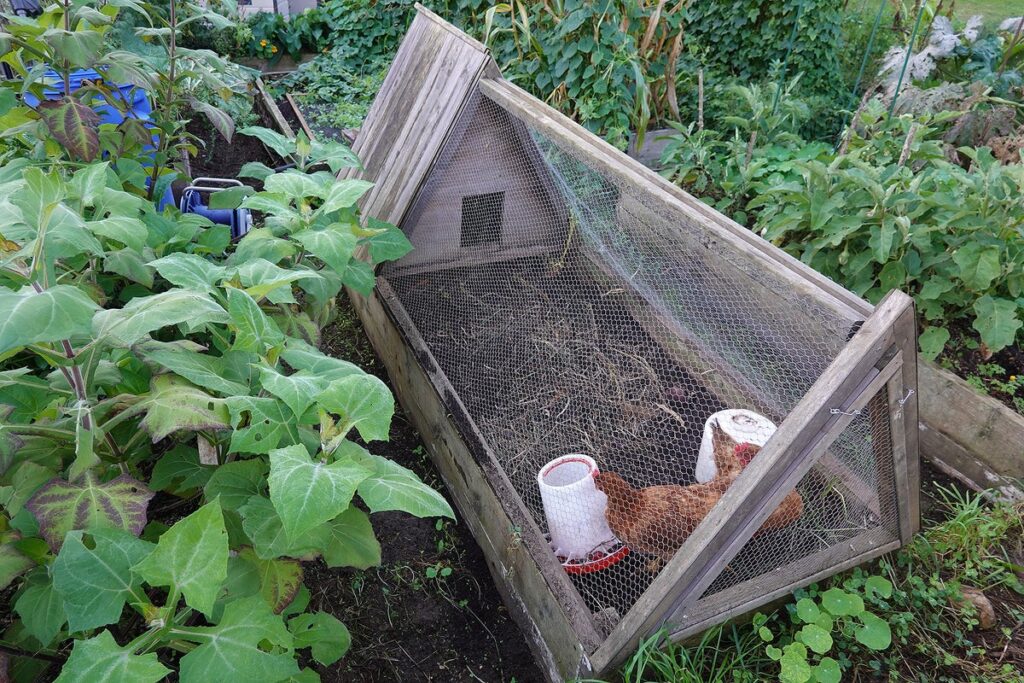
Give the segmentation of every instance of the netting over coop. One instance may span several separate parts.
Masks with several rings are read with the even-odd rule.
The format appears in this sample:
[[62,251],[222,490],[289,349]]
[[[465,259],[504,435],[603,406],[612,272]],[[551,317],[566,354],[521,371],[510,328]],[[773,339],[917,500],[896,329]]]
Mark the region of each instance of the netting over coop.
[[909,298],[895,291],[874,309],[623,155],[500,77],[484,48],[421,8],[355,144],[367,177],[377,184],[365,200],[365,212],[400,224],[415,250],[381,271],[376,293],[355,303],[405,406],[425,440],[461,511],[484,550],[499,585],[552,679],[608,671],[643,637],[665,624],[680,639],[897,546],[917,527],[915,318]]

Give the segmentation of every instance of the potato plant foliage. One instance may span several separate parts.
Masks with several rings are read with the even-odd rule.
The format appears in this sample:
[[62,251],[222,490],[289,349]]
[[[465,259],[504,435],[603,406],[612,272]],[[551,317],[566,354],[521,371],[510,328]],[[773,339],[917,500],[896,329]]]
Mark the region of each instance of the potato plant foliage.
[[0,168],[0,585],[17,585],[12,601],[18,620],[2,635],[6,648],[27,655],[14,658],[15,679],[28,680],[54,661],[63,662],[58,681],[158,681],[176,671],[180,681],[317,681],[317,673],[296,663],[301,652],[325,666],[344,656],[350,641],[345,625],[326,613],[306,611],[310,593],[303,585],[303,562],[320,557],[329,567],[369,567],[381,562],[369,515],[397,509],[418,516],[453,516],[448,503],[407,469],[372,453],[372,442],[387,439],[395,402],[384,383],[350,363],[318,351],[319,334],[343,285],[365,293],[374,287],[374,264],[402,257],[411,246],[394,226],[360,218],[354,204],[370,185],[360,180],[335,180],[339,168],[357,163],[344,146],[285,139],[269,130],[247,130],[298,161],[297,168],[278,173],[253,163],[245,171],[262,179],[264,189],[241,200],[264,217],[261,225],[231,247],[227,228],[193,215],[156,211],[109,162],[52,166],[19,159]]

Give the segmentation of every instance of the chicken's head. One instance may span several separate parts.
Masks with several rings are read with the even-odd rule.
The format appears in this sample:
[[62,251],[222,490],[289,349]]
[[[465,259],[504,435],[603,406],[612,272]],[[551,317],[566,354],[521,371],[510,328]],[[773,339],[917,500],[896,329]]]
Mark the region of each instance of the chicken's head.
[[735,447],[734,455],[740,462],[742,467],[746,467],[759,452],[761,447],[751,443],[742,443]]
[[594,476],[596,488],[610,496],[618,494],[624,494],[632,490],[631,486],[618,474],[613,472],[597,472]]

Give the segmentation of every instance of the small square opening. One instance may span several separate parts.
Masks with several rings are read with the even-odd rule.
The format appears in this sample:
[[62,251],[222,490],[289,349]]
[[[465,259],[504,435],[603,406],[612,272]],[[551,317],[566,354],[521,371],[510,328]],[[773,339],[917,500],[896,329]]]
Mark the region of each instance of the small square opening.
[[460,247],[469,247],[500,242],[504,200],[504,192],[488,193],[462,197]]

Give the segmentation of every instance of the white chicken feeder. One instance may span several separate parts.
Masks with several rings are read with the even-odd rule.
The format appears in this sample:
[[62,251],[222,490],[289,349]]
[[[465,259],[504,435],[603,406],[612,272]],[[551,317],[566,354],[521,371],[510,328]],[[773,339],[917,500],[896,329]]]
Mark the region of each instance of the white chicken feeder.
[[706,420],[695,472],[696,482],[706,483],[717,477],[717,468],[714,460],[712,424],[717,423],[724,433],[738,444],[748,443],[759,447],[764,446],[777,428],[776,424],[762,415],[746,409],[729,409],[714,413]]
[[551,545],[556,555],[562,560],[571,562],[591,559],[596,553],[604,553],[605,549],[617,541],[606,520],[607,496],[596,487],[594,477],[598,472],[597,464],[591,457],[580,454],[568,454],[552,460],[543,466],[537,476],[545,516],[550,534]]

